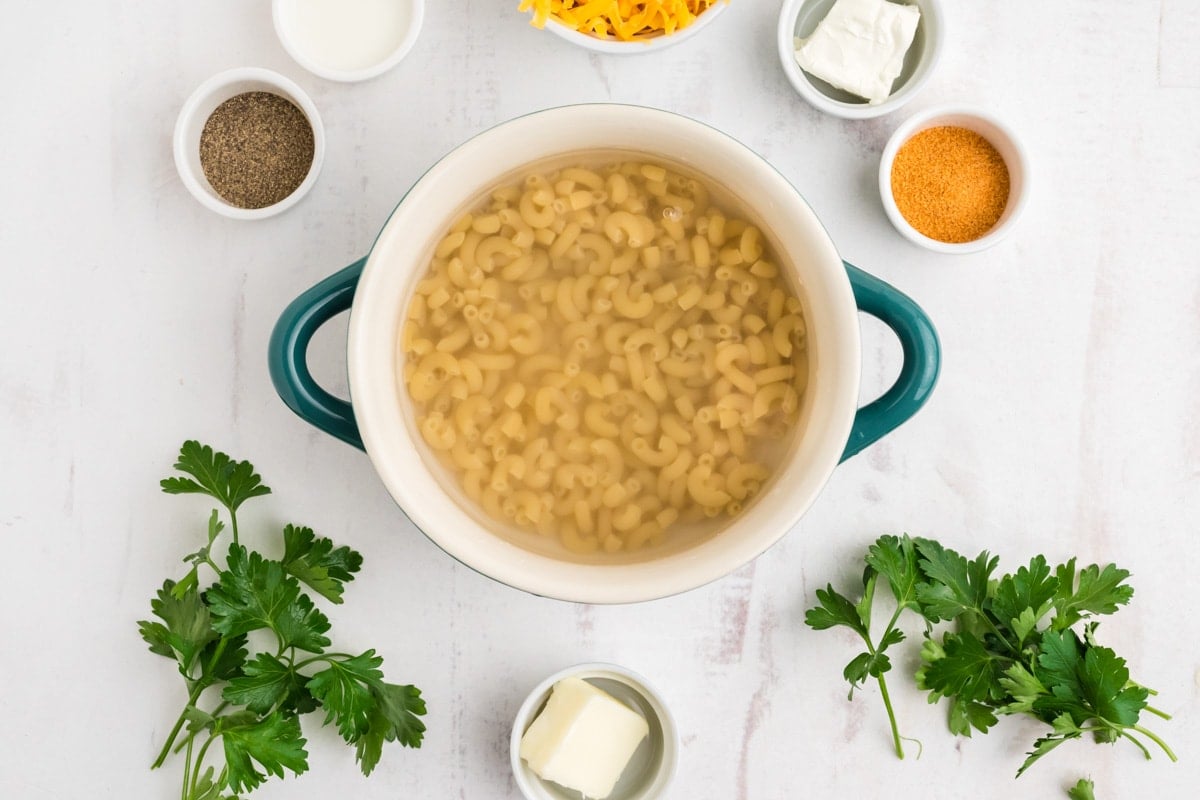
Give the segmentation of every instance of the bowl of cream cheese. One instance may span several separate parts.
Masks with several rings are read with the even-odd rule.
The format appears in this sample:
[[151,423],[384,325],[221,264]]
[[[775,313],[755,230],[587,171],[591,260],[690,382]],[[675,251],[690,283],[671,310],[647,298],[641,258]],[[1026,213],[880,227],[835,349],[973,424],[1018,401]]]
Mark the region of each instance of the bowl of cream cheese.
[[907,103],[926,85],[940,58],[945,29],[940,0],[785,0],[780,13],[777,41],[782,68],[796,91],[811,105],[834,116],[853,119],[875,118],[896,110]]

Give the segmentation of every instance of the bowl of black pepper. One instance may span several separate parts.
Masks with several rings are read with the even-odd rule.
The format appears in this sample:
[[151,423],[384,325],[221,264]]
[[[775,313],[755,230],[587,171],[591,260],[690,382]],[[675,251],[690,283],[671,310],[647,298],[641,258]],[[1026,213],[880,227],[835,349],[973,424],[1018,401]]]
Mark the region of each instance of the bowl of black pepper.
[[227,217],[248,220],[265,218],[279,213],[295,205],[315,183],[324,156],[324,133],[318,110],[304,91],[292,81],[273,71],[257,68],[239,68],[220,73],[207,80],[186,100],[176,123],[173,146],[176,165],[184,185],[202,205]]

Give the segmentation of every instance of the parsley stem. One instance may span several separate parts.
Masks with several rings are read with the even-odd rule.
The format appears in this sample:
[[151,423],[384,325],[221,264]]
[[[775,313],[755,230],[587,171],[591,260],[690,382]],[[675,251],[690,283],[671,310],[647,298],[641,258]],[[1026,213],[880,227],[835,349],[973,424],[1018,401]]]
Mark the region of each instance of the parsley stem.
[[292,668],[297,670],[310,664],[320,661],[330,663],[334,660],[339,659],[350,659],[355,656],[345,653],[324,653],[326,654],[317,655],[294,664]]
[[204,683],[197,683],[189,695],[188,701],[167,738],[156,760],[150,768],[155,769],[161,766],[170,753],[173,744],[186,719],[188,709],[192,707],[206,687]]
[[984,622],[988,628],[997,638],[1011,653],[1019,655],[1021,651],[1009,642],[986,613],[979,609],[972,608],[972,610],[978,618]]
[[904,604],[898,604],[890,620],[885,628],[884,635],[881,641],[885,640],[891,632],[899,618],[900,615],[907,606]]
[[217,739],[217,734],[210,734],[202,746],[197,756],[192,774],[192,782],[193,788],[198,783],[203,762],[209,746]]
[[889,717],[895,750],[899,759],[904,760],[904,754],[902,745],[893,708],[891,702],[884,675],[880,674],[877,678],[882,698]]
[[1178,759],[1169,746],[1159,737],[1151,731],[1138,724],[1129,727],[1148,738],[1158,745],[1167,755],[1172,762],[1177,762]]
[[[218,717],[224,709],[230,705],[228,701],[224,701],[216,707],[210,714],[214,718]],[[179,743],[172,752],[177,753],[184,748],[189,740],[194,737],[194,733],[189,739]]]
[[1172,720],[1172,715],[1158,709],[1147,704],[1143,709],[1165,720]]
[[188,800],[192,794],[189,781],[191,760],[192,760],[192,751],[193,737],[187,738],[187,749],[183,773],[182,800]]
[[1151,760],[1151,754],[1144,744],[1139,740],[1123,729],[1120,729],[1116,732],[1121,736],[1128,739],[1136,745],[1140,749],[1147,760]]
[[235,511],[232,508],[228,508],[230,514],[232,543],[235,545],[239,544],[239,540],[237,520]]
[[[881,672],[877,677],[881,694],[889,719],[895,749],[899,759],[904,760],[904,753],[897,723],[884,676]],[[885,642],[892,631],[900,615],[906,606],[899,603],[886,627],[880,642]],[[863,637],[872,656],[876,655],[880,651],[870,640],[869,636],[864,634]]]
[[[200,695],[210,684],[200,679],[189,694],[188,701],[171,731],[151,769],[155,769],[161,766],[170,753],[173,744],[186,719],[187,712],[190,707],[194,706]],[[222,656],[229,642],[229,638],[221,637],[209,661],[208,668],[205,672],[211,672]]]

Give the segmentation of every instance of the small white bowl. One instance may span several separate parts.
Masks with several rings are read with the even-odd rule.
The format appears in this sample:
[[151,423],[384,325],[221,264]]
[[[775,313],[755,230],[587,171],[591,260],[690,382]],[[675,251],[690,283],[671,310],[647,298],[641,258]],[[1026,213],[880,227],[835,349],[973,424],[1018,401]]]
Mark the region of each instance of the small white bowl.
[[940,59],[945,37],[945,24],[940,0],[912,0],[906,4],[919,6],[921,14],[914,40],[906,56],[903,69],[893,85],[893,93],[885,101],[874,105],[808,74],[801,69],[795,58],[795,38],[808,38],[833,6],[836,0],[785,0],[780,13],[777,41],[780,60],[785,74],[797,92],[811,105],[834,116],[851,119],[874,118],[897,110],[911,100],[925,86]]
[[[275,31],[284,49],[299,65],[319,77],[338,82],[355,82],[367,80],[382,74],[397,65],[409,52],[415,44],[423,23],[424,0],[391,0],[390,5],[399,11],[407,25],[403,34],[397,38],[393,46],[389,47],[386,41],[374,43],[378,52],[363,65],[355,68],[344,68],[321,62],[319,55],[306,48],[297,28],[297,4],[301,0],[272,0],[272,14]],[[330,34],[352,37],[362,32],[331,30]],[[347,11],[352,4],[346,4],[342,11]],[[367,35],[381,33],[377,29]],[[365,47],[370,42],[362,42]]]
[[624,703],[644,717],[649,725],[649,733],[635,752],[608,800],[654,800],[664,795],[676,772],[680,749],[679,733],[674,719],[659,693],[640,675],[623,667],[606,663],[585,663],[567,668],[545,679],[530,693],[517,712],[510,739],[510,760],[516,784],[526,800],[580,800],[579,793],[541,779],[519,755],[521,738],[545,705],[554,684],[568,677],[576,677],[587,681]]
[[720,0],[715,4],[696,17],[695,21],[686,27],[671,34],[638,39],[633,41],[626,41],[613,38],[603,38],[576,30],[552,18],[547,21],[545,29],[578,46],[599,53],[619,55],[633,55],[657,52],[692,38],[698,34],[714,21],[718,15],[727,8],[727,0]]
[[[262,68],[236,68],[217,74],[201,84],[185,102],[177,119],[173,137],[174,158],[181,180],[193,196],[203,205],[213,211],[233,219],[254,220],[274,216],[295,205],[314,185],[323,163],[325,144],[324,130],[317,108],[309,97],[297,84],[280,74]],[[287,98],[303,112],[312,128],[314,143],[313,159],[306,177],[290,195],[273,205],[255,209],[240,208],[227,202],[213,188],[205,175],[200,159],[200,140],[203,129],[209,117],[220,104],[237,95],[257,91],[269,92]]]
[[[879,171],[879,189],[884,209],[893,226],[909,241],[936,252],[954,254],[977,252],[992,246],[1008,235],[1027,206],[1030,190],[1030,166],[1027,152],[1011,129],[994,116],[977,108],[958,106],[940,106],[923,111],[907,120],[893,133],[882,154]],[[915,229],[902,215],[895,201],[891,187],[891,176],[894,160],[900,147],[914,135],[924,130],[942,126],[964,127],[981,135],[996,148],[1008,168],[1010,183],[1009,197],[1002,215],[990,231],[978,239],[962,243],[947,243],[926,236]]]

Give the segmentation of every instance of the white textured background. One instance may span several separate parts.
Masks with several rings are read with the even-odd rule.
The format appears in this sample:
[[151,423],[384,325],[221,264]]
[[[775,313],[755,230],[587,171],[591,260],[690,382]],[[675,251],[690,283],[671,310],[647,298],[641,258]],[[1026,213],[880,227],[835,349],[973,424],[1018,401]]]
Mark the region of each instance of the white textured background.
[[[795,96],[777,64],[774,40],[779,1],[739,0],[700,37],[656,57],[594,57],[528,25],[511,0],[431,0],[419,43],[399,68],[367,84],[336,85],[303,73],[274,39],[266,0],[153,3],[4,1],[0,37],[0,451],[4,455],[0,497],[0,798],[174,797],[180,768],[146,769],[185,696],[170,665],[147,653],[134,628],[154,589],[196,543],[209,506],[157,492],[181,440],[197,436],[255,464],[277,493],[248,507],[245,529],[294,519],[363,551],[367,567],[332,617],[347,648],[379,647],[389,679],[421,685],[431,707],[424,749],[388,749],[378,773],[365,781],[333,733],[310,724],[312,772],[260,790],[258,798],[516,798],[506,758],[509,720],[527,690],[547,674],[576,661],[613,660],[640,671],[665,691],[684,731],[684,757],[672,797],[729,800],[805,797],[1056,798],[1083,773],[1096,777],[1100,798],[1194,798],[1200,735],[1200,631],[1193,583],[1200,560],[1200,18],[1190,0],[948,1],[950,36],[940,71],[910,108],[873,122],[844,122],[815,113]],[[518,114],[560,104],[601,99],[660,106],[706,121],[751,145],[785,173],[813,205],[845,257],[915,296],[939,325],[945,352],[942,382],[923,414],[839,470],[797,531],[755,563],[718,584],[640,607],[581,607],[525,596],[459,567],[416,533],[390,501],[363,455],[302,424],[273,395],[265,365],[266,338],[280,310],[299,292],[362,254],[402,193],[436,159],[469,136]],[[990,547],[1008,570],[1033,554],[1115,562],[1134,571],[1135,602],[1100,629],[1176,720],[1152,722],[1183,758],[1146,763],[1130,745],[1067,744],[1014,785],[1012,775],[1040,727],[1008,719],[985,738],[955,740],[909,681],[916,641],[903,650],[891,685],[904,733],[924,740],[923,758],[896,761],[876,691],[846,703],[841,667],[855,652],[848,636],[807,631],[801,619],[817,585],[854,581],[863,549],[877,534],[909,530],[972,553]],[[875,191],[876,162],[888,135],[906,114],[939,102],[976,103],[1010,120],[1036,159],[1033,204],[1012,239],[979,256],[935,257],[906,243],[888,226]],[[185,193],[171,162],[170,133],[182,100],[209,75],[242,64],[276,68],[309,90],[325,119],[329,151],[314,193],[284,216],[247,225],[214,216]],[[866,321],[864,393],[880,389],[895,371],[898,347]],[[312,355],[325,382],[343,387],[344,321],[321,332]]]

